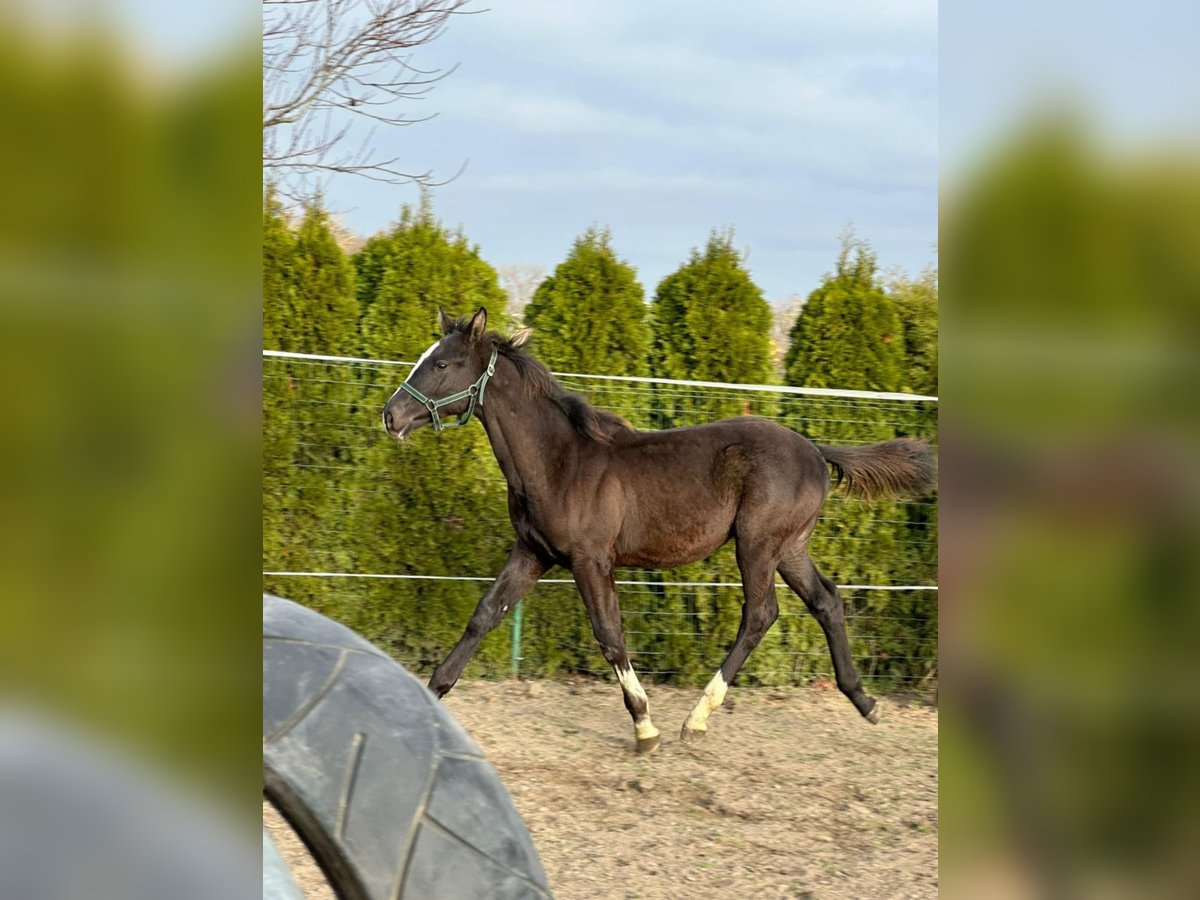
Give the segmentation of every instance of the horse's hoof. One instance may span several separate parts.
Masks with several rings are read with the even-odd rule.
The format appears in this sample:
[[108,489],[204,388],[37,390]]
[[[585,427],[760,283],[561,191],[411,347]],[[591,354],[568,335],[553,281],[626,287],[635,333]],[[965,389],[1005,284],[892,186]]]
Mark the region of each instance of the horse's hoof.
[[695,743],[703,740],[707,733],[705,729],[696,730],[690,729],[686,724],[681,728],[680,738],[681,742],[690,742]]
[[878,724],[881,717],[881,707],[877,700],[869,711],[865,715],[866,720],[872,724]]
[[644,755],[652,753],[658,750],[660,745],[660,735],[657,734],[650,737],[637,739],[636,746],[636,752],[640,755]]

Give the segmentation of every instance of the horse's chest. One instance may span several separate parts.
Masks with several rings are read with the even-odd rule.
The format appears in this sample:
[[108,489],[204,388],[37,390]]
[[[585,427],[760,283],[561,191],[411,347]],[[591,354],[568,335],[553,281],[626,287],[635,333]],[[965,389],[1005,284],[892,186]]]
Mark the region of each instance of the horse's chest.
[[519,496],[514,499],[510,509],[512,522],[518,537],[531,547],[552,558],[559,558],[565,555],[565,535],[561,534],[562,528],[557,526],[553,517],[547,515],[525,497]]

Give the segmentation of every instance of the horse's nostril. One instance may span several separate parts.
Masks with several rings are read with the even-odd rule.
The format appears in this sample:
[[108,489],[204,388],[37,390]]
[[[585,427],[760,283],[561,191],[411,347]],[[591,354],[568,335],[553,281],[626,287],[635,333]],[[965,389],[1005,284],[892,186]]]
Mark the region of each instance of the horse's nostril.
[[386,430],[391,431],[393,424],[392,415],[389,408],[385,408],[383,415]]

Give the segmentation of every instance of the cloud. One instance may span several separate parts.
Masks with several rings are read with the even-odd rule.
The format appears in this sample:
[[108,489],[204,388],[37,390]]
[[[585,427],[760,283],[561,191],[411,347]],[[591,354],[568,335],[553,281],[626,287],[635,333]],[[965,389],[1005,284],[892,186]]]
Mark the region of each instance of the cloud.
[[[640,168],[640,184],[656,190],[666,182],[692,187],[702,182],[722,182],[750,168],[765,176],[827,180],[830,184],[865,183],[882,190],[909,190],[931,186],[936,162],[936,135],[873,105],[834,112],[837,102],[824,96],[819,86],[806,90],[781,76],[776,82],[777,97],[759,99],[751,107],[776,113],[766,124],[747,117],[714,117],[646,107],[637,112],[587,101],[583,96],[570,96],[555,88],[525,90],[463,80],[443,115],[459,120],[463,128],[496,127],[536,139],[549,138],[604,144],[606,157]],[[536,147],[504,158],[507,170],[529,170],[530,185],[554,183],[543,175]],[[890,120],[898,136],[889,136],[880,120]],[[595,170],[609,177],[616,169],[610,165]],[[677,173],[681,165],[696,172],[683,177]],[[795,109],[781,101],[786,93]],[[663,182],[666,172],[675,177]]]
[[[569,243],[572,229],[599,222],[628,237],[630,260],[650,274],[669,270],[674,254],[697,244],[710,227],[732,223],[753,244],[755,270],[776,281],[763,287],[777,295],[808,291],[832,258],[839,229],[851,218],[869,240],[878,235],[881,261],[916,270],[928,262],[936,233],[937,147],[937,11],[935,2],[807,4],[767,0],[743,7],[661,0],[651,4],[586,0],[550,4],[537,0],[507,0],[480,15],[459,18],[438,42],[422,50],[416,62],[424,67],[462,65],[424,101],[440,115],[431,123],[379,136],[383,150],[440,172],[470,158],[466,173],[438,194],[439,205],[486,247],[493,262],[536,261],[550,270],[560,259],[536,255]],[[355,226],[367,232],[393,219],[398,202],[363,192],[357,223],[367,218],[366,206],[386,205],[376,223]]]
[[597,192],[620,192],[639,195],[674,194],[685,192],[693,196],[735,196],[743,198],[770,192],[772,187],[768,181],[750,176],[713,177],[698,173],[677,173],[657,174],[621,168],[603,168],[590,170],[484,175],[476,181],[479,189],[524,193]]
[[442,116],[461,116],[468,125],[473,122],[499,125],[537,135],[633,135],[643,137],[663,137],[667,131],[661,120],[653,117],[639,116],[613,108],[606,108],[591,103],[577,96],[570,96],[551,88],[515,86],[497,82],[480,82],[464,78],[443,107]]
[[465,129],[498,127],[528,138],[514,164],[543,161],[537,139],[574,141],[584,156],[601,140],[615,162],[636,162],[654,171],[670,165],[673,156],[714,176],[718,167],[753,166],[810,178],[857,178],[898,190],[912,190],[914,172],[932,189],[937,159],[936,5],[931,3],[863,4],[817,9],[794,3],[768,3],[716,19],[701,7],[676,3],[642,5],[583,2],[567,4],[514,2],[476,18],[464,47],[464,68],[439,89],[443,115]]

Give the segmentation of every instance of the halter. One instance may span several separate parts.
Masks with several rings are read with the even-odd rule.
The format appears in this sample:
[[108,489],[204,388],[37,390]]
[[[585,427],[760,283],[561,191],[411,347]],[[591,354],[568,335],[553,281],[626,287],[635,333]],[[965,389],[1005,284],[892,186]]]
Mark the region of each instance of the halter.
[[[406,380],[399,387],[424,405],[431,414],[431,422],[434,432],[440,432],[447,428],[465,425],[471,418],[477,402],[482,407],[484,400],[484,392],[489,379],[494,375],[497,349],[493,348],[487,367],[478,379],[466,389],[436,400],[427,397]],[[458,401],[469,397],[467,409],[455,421],[443,422],[439,416],[438,409]]]

